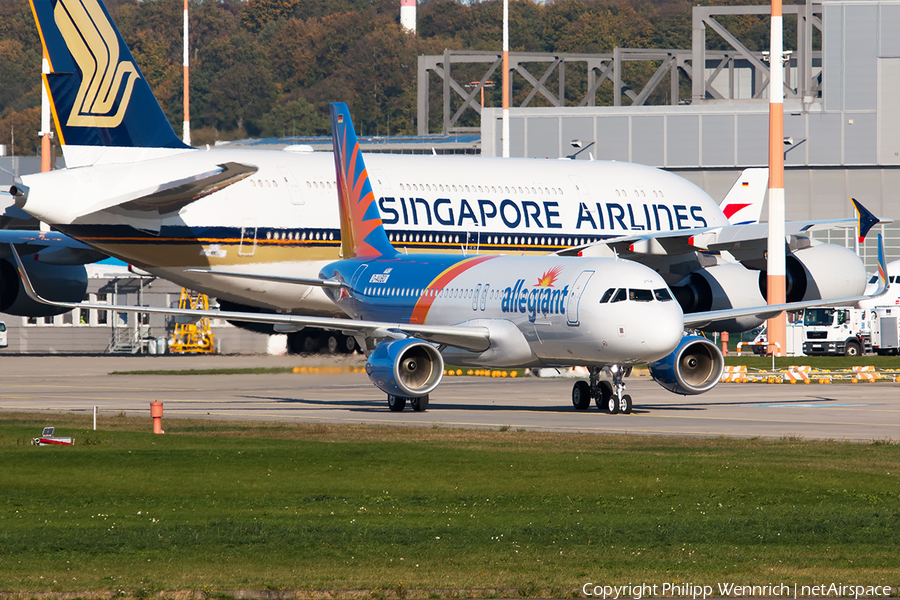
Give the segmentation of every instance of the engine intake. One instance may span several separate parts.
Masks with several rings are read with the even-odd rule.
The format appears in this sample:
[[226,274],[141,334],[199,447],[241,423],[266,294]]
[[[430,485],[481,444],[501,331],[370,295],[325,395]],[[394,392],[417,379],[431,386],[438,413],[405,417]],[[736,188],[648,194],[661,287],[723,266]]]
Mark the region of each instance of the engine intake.
[[724,358],[716,345],[707,339],[699,336],[688,336],[683,338],[676,350],[666,357],[649,365],[650,374],[656,382],[669,391],[683,395],[695,395],[709,391],[718,383],[724,370]]
[[413,338],[380,343],[370,355],[366,364],[366,372],[374,385],[389,395],[414,398],[426,395],[436,388],[442,379],[444,366],[443,358],[435,347],[421,340]]

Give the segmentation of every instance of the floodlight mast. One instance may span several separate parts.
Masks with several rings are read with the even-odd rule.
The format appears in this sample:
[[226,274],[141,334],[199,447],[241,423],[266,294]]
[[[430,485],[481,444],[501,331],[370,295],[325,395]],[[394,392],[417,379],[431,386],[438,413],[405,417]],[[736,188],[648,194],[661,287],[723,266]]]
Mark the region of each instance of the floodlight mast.
[[[783,29],[782,0],[771,0],[771,29],[769,63],[770,70],[769,87],[770,106],[769,123],[769,165],[767,265],[767,304],[782,304],[786,302],[785,216],[784,197],[783,77]],[[786,348],[786,314],[782,312],[778,316],[768,320],[767,327],[768,351],[774,356]]]

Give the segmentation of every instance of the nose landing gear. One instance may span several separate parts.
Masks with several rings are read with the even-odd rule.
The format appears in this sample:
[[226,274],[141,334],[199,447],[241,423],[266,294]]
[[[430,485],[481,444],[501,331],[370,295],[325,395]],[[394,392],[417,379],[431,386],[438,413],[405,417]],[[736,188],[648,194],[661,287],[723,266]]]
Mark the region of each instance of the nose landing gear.
[[[576,382],[573,388],[573,404],[577,410],[588,409],[590,402],[590,398],[593,398],[598,409],[611,414],[631,414],[633,406],[632,399],[625,391],[624,377],[630,374],[631,367],[623,367],[619,365],[611,365],[607,367],[590,367],[590,382],[580,381]],[[604,370],[608,372],[611,380],[601,380],[600,377]]]

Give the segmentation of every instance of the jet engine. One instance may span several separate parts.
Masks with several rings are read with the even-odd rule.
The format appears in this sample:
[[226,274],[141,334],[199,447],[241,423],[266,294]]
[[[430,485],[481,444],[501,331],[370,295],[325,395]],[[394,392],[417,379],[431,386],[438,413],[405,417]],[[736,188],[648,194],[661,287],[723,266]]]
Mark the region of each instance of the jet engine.
[[[47,299],[63,302],[80,302],[84,300],[87,287],[87,273],[84,265],[55,265],[36,261],[33,255],[20,257],[31,282],[38,294]],[[72,309],[51,306],[33,301],[27,295],[15,264],[10,258],[0,259],[0,312],[18,316],[33,317],[53,316],[67,312]]]
[[374,385],[389,395],[407,398],[421,397],[435,389],[442,379],[444,364],[442,356],[435,347],[421,340],[412,338],[387,342],[383,342],[376,347],[369,357],[366,364],[366,372]]
[[[759,288],[760,273],[737,263],[722,263],[693,272],[678,284],[671,288],[684,313],[692,313],[733,308],[741,308],[765,305],[766,301]],[[710,331],[744,332],[762,324],[762,320],[752,316],[713,322],[703,330]]]
[[[853,250],[833,244],[828,244],[802,238],[810,243],[805,247],[795,250],[786,256],[786,298],[787,302],[845,297],[859,295],[864,292],[867,276],[864,263]],[[763,270],[759,276],[759,289],[764,297],[767,293],[767,274]]]
[[699,336],[685,336],[673,353],[658,361],[649,364],[650,374],[656,382],[669,391],[683,395],[695,395],[709,391],[718,383],[724,370],[724,358],[716,345],[707,339]]
[[[792,247],[802,244],[786,256],[786,301],[791,302],[842,297],[862,294],[865,287],[866,277],[864,264],[853,251],[838,245],[822,243],[804,238],[793,238]],[[737,263],[721,263],[694,272],[671,288],[683,311],[689,313],[766,305],[767,301],[767,271],[755,271]],[[714,322],[702,329],[706,331],[725,331],[733,333],[747,331],[761,325],[763,320],[750,316]]]

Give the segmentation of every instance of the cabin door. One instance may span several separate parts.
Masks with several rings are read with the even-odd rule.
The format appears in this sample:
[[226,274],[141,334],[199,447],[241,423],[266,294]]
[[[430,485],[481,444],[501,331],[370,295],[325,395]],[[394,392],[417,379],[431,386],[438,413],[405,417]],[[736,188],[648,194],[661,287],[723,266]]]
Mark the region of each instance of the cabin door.
[[594,273],[594,271],[589,271],[585,270],[580,274],[572,286],[568,295],[566,309],[567,324],[571,326],[579,326],[578,310],[582,294],[588,282]]

